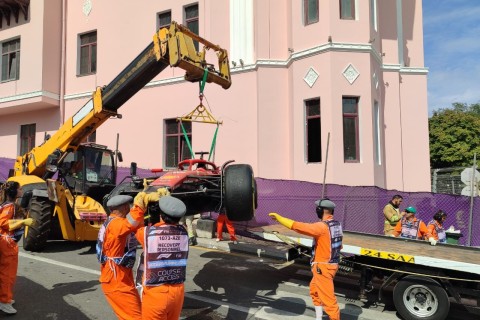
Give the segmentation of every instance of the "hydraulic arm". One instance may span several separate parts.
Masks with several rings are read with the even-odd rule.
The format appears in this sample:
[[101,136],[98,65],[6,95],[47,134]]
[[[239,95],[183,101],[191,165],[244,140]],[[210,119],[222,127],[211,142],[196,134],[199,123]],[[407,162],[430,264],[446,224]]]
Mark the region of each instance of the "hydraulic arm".
[[[167,67],[180,67],[186,71],[185,80],[195,82],[202,80],[206,72],[207,74],[206,81],[218,84],[225,89],[230,88],[231,82],[228,55],[226,50],[219,47],[200,37],[181,25],[174,22],[167,28],[163,28],[154,34],[152,42],[109,84],[101,88],[97,88],[92,97],[81,109],[65,122],[63,126],[50,138],[41,145],[22,156],[17,157],[14,167],[14,175],[34,175],[45,179],[53,175],[53,171],[48,171],[48,165],[55,165],[59,162],[66,151],[75,151],[84,139],[111,117],[119,117],[117,110],[150,81]],[[217,67],[205,60],[207,50],[214,50],[218,58],[218,63]],[[194,40],[203,45],[201,51],[196,50]]]

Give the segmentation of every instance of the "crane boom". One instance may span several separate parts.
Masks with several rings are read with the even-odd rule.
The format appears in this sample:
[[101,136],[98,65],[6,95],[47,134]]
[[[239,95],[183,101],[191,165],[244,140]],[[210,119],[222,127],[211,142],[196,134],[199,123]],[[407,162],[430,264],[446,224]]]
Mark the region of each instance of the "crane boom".
[[[123,70],[107,85],[101,88],[97,88],[88,102],[63,124],[55,134],[41,145],[34,148],[24,155],[17,157],[14,167],[14,176],[27,174],[47,178],[48,174],[48,164],[56,164],[65,152],[76,150],[82,141],[111,117],[119,117],[118,109],[157,75],[169,66],[182,68],[186,71],[185,80],[192,82],[200,82],[207,72],[206,81],[215,83],[227,90],[231,84],[229,64],[227,51],[195,34],[182,25],[172,22],[168,28],[163,28],[154,34],[152,42]],[[218,57],[217,69],[212,63],[205,61],[206,51],[213,49]],[[200,52],[196,50],[194,41],[200,42],[204,46]]]

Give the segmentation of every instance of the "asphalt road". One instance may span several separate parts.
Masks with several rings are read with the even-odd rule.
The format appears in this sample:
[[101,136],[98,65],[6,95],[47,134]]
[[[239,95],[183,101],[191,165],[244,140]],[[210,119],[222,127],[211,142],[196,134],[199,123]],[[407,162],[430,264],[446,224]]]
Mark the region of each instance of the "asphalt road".
[[[227,252],[211,248],[197,246],[191,248],[187,272],[186,291],[182,319],[197,320],[230,319],[234,320],[267,319],[315,319],[315,312],[309,296],[308,285],[310,278],[310,271],[305,264],[280,261],[249,254]],[[15,297],[17,315],[7,316],[0,312],[0,318],[21,319],[31,319],[74,320],[93,319],[112,320],[116,318],[104,298],[98,281],[99,267],[95,254],[90,244],[58,241],[49,243],[47,249],[40,253],[25,252],[21,247]],[[392,303],[387,301],[386,305],[364,304],[355,299],[358,293],[358,287],[356,278],[339,275],[336,279],[336,289],[343,320],[364,319],[398,319]]]
[[[254,255],[227,252],[198,246],[191,248],[186,286],[186,297],[182,314],[183,319],[275,319],[282,318],[309,319],[314,318],[314,310],[308,295],[309,272],[305,264],[287,263],[272,259],[260,258]],[[7,316],[0,312],[0,318],[68,320],[97,319],[107,320],[116,318],[104,298],[98,281],[99,269],[95,254],[90,244],[58,241],[49,243],[46,251],[39,253],[27,252],[20,248],[19,267],[15,295],[17,315]],[[339,296],[345,319],[374,319],[366,316],[365,310]]]

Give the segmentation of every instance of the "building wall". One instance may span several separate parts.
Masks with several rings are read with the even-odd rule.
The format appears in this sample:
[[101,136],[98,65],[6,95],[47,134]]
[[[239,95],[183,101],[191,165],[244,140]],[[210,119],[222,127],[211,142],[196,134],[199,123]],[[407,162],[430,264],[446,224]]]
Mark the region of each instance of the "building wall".
[[17,23],[12,16],[9,27],[4,16],[2,16],[2,28],[0,32],[0,43],[20,37],[21,57],[19,80],[0,83],[0,132],[1,156],[13,158],[19,154],[19,142],[20,126],[26,124],[37,123],[36,141],[39,145],[43,141],[45,133],[57,129],[59,125],[58,109],[59,103],[60,69],[61,0],[55,0],[51,1],[31,1],[27,19],[21,12]]
[[[219,1],[199,0],[200,36],[229,50],[233,85],[228,91],[210,83],[206,85],[204,103],[212,114],[223,123],[219,129],[215,158],[219,164],[232,159],[239,163],[250,163],[258,177],[322,182],[326,171],[326,182],[347,185],[370,185],[406,191],[430,191],[426,73],[423,63],[423,47],[421,1],[356,1],[356,20],[339,20],[339,1],[319,1],[319,22],[304,27],[302,2],[289,0],[264,1],[242,0]],[[74,114],[91,96],[96,87],[106,85],[146,47],[156,30],[156,14],[170,9],[173,21],[183,22],[183,7],[195,2],[178,0],[157,2],[149,1],[138,6],[129,1],[119,0],[114,6],[104,1],[58,1],[42,9],[31,3],[32,20],[21,26],[0,31],[0,40],[18,34],[22,34],[22,67],[44,61],[45,67],[34,75],[42,85],[36,86],[58,94],[61,87],[61,11],[65,11],[65,100],[53,101],[54,112],[47,115],[37,111],[31,113],[49,118],[37,118],[49,132],[55,132],[54,121],[61,122]],[[97,130],[97,142],[114,148],[118,133],[125,166],[134,160],[142,168],[163,167],[163,120],[187,114],[199,104],[197,84],[183,81],[184,71],[178,68],[167,68],[119,109],[124,118],[109,120]],[[358,96],[360,161],[356,163],[345,163],[343,156],[342,96]],[[307,163],[305,152],[305,120],[304,101],[316,97],[321,101],[322,163]],[[78,35],[91,31],[97,31],[97,71],[95,75],[77,76]],[[208,152],[216,127],[212,125],[193,123],[193,150]],[[23,54],[23,39],[38,29],[55,36],[34,44],[44,50],[39,56]],[[374,101],[380,106],[380,164],[375,158]],[[18,133],[10,131],[21,122],[20,117],[10,129],[1,131],[0,140],[11,146]],[[13,85],[24,86],[22,80],[0,84],[0,92],[13,92]],[[357,77],[351,84],[344,73],[350,65],[357,71]],[[313,71],[319,76],[313,83],[307,83],[306,78]],[[13,157],[15,152],[1,148],[0,156]],[[376,4],[376,28],[373,23],[372,3]],[[43,9],[40,28],[33,22]],[[24,103],[18,99],[14,114],[19,113]],[[85,11],[85,3],[91,3],[91,11]],[[8,103],[0,102],[0,113]]]

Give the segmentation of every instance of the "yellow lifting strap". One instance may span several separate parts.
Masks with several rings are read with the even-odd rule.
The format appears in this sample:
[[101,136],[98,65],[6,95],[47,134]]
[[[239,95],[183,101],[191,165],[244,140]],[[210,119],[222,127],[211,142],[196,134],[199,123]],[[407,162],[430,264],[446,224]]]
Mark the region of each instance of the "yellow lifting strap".
[[201,102],[193,111],[186,115],[182,117],[178,118],[178,120],[183,121],[197,122],[215,124],[222,124],[222,121],[220,121],[216,120],[213,116],[205,107]]

